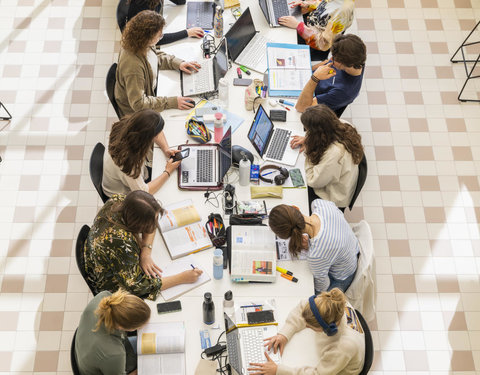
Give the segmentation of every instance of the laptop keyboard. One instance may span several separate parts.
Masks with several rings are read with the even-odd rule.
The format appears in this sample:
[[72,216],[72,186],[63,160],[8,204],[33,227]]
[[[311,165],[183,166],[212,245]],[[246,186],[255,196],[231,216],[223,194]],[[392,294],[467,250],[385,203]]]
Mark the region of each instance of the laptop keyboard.
[[276,128],[268,150],[266,156],[271,159],[282,160],[284,154],[291,134],[291,131],[284,129],[280,128]]
[[262,36],[257,34],[259,36],[255,36],[258,38],[254,43],[250,42],[247,46],[242,52],[243,57],[242,60],[248,62],[246,65],[251,67],[255,67],[259,65],[262,60],[266,60],[266,52],[265,48],[267,40]]
[[191,7],[195,7],[193,16],[190,19],[188,11],[187,14],[188,19],[187,22],[187,28],[194,27],[199,27],[205,29],[212,29],[213,25],[213,21],[214,13],[211,2],[199,2],[198,4],[190,5]]
[[278,18],[285,16],[289,16],[290,15],[288,7],[287,2],[286,0],[272,0],[272,4],[273,12],[275,17],[275,21],[278,22]]
[[244,349],[245,359],[244,363],[248,364],[252,362],[259,363],[265,362],[264,347],[264,343],[263,328],[257,328],[253,329],[244,330],[241,332],[242,348]]
[[241,372],[242,365],[241,364],[241,359],[239,355],[240,348],[239,348],[237,339],[237,334],[227,334],[228,360],[230,364],[237,372]]
[[212,61],[208,61],[202,65],[202,67],[197,73],[193,73],[195,92],[199,93],[203,93],[215,90],[210,85],[210,79],[213,75],[213,66]]
[[197,175],[196,182],[213,182],[213,154],[214,150],[197,150],[197,172],[196,170]]

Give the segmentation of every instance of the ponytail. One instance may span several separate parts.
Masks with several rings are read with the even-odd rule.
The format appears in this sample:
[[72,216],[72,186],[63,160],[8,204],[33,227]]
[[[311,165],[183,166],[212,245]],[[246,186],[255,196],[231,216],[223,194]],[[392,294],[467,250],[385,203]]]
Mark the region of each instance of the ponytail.
[[[332,290],[323,292],[315,298],[315,303],[323,320],[328,324],[335,322],[338,325],[343,317],[346,304],[346,299],[344,294],[339,288],[333,288]],[[322,328],[316,319],[308,303],[303,310],[302,315],[308,325],[318,328]]]
[[269,225],[273,232],[281,239],[289,239],[289,250],[292,255],[296,257],[304,248],[303,243],[303,234],[305,231],[306,223],[303,216],[299,210],[291,206],[282,204],[283,205],[278,205],[272,209],[269,215]]
[[141,299],[121,289],[118,290],[118,291],[109,296],[103,298],[100,302],[95,312],[95,313],[98,318],[94,332],[98,331],[103,323],[108,332],[111,333],[120,327],[124,330],[129,331],[137,329],[146,323],[150,317],[150,309],[146,303]]

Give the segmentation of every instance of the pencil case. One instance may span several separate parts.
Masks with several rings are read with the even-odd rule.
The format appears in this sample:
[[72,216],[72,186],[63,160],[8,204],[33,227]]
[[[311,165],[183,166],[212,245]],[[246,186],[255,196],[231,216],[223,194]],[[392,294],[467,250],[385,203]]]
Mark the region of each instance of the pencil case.
[[[247,111],[253,110],[254,112],[260,104],[264,104],[266,101],[266,91],[263,91],[265,94],[262,94],[262,89],[265,87],[263,81],[259,79],[254,79],[252,83],[245,90],[245,107]],[[262,95],[265,95],[263,98]]]
[[204,122],[199,120],[195,117],[191,117],[186,123],[186,130],[187,134],[194,140],[200,143],[206,143],[210,141],[212,137],[211,133],[207,127],[205,126]]
[[208,217],[205,227],[210,238],[212,242],[215,247],[220,247],[224,245],[226,241],[226,229],[222,218],[220,214],[211,213]]

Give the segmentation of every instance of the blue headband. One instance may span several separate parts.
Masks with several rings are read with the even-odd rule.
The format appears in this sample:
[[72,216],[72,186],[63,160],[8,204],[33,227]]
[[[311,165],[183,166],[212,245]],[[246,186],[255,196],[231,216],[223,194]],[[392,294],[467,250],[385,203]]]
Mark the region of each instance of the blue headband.
[[323,329],[327,336],[332,336],[334,335],[339,331],[335,322],[328,324],[324,321],[320,314],[315,302],[316,295],[312,295],[309,299],[309,305],[312,312],[315,318],[320,325]]

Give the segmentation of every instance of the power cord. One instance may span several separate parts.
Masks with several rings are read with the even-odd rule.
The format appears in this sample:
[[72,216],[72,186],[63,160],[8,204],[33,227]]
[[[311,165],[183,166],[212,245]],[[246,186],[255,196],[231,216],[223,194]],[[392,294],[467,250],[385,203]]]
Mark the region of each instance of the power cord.
[[217,48],[215,44],[215,38],[210,34],[206,33],[203,38],[203,41],[200,47],[202,48],[204,58],[209,58],[216,53]]
[[[226,347],[226,341],[220,341],[221,338],[225,332],[224,330],[219,336],[217,340],[216,347],[219,347],[220,345],[224,346],[224,348],[215,353],[212,357],[212,360],[217,360],[218,362],[219,367],[216,371],[222,375],[231,375],[231,370],[230,366],[227,362],[228,357]],[[206,352],[208,348],[201,353],[201,359],[205,359]]]
[[220,204],[218,197],[223,192],[215,193],[213,192],[208,189],[207,190],[204,194],[205,199],[206,197],[205,203],[208,203],[212,205],[213,207],[218,208],[219,208]]

